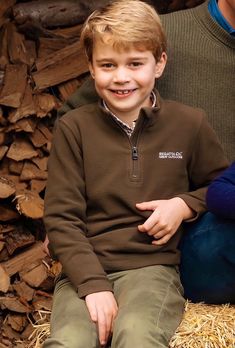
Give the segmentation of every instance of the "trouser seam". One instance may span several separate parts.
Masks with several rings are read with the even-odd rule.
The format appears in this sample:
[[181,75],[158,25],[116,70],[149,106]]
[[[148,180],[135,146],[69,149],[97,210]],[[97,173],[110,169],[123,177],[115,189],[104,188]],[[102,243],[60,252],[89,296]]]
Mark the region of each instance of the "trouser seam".
[[[174,279],[173,275],[172,277],[171,275],[171,280],[167,288],[167,289],[164,299],[163,299],[161,307],[159,313],[158,318],[156,323],[156,327],[159,328],[159,323],[162,312],[166,302],[166,300],[169,294],[169,290],[173,283]],[[165,335],[165,332],[164,335],[167,340],[167,337]]]

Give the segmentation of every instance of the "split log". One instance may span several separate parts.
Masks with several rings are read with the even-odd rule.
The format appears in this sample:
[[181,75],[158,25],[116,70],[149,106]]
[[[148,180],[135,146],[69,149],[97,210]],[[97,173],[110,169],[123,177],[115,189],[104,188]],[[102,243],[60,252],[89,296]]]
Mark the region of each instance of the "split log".
[[5,145],[1,146],[0,147],[0,160],[3,158],[8,150],[8,146],[3,146]]
[[12,206],[4,204],[1,204],[0,209],[0,221],[3,222],[7,222],[17,220],[19,217],[19,213],[14,210],[13,210]]
[[32,74],[36,86],[39,90],[62,83],[83,74],[88,71],[88,66],[86,57],[80,43],[75,43],[64,48],[49,56],[44,59],[40,59],[36,61],[37,72]]
[[0,36],[0,68],[4,69],[7,64],[9,64],[8,51],[7,47],[8,45],[8,38],[7,31],[7,27],[6,25],[1,29]]
[[34,245],[27,250],[5,262],[2,262],[2,266],[8,275],[11,276],[18,272],[22,271],[25,267],[27,265],[29,265],[35,262],[35,261],[44,259],[46,256],[46,254],[43,249],[43,243],[41,242],[36,242]]
[[37,191],[35,192],[40,193],[45,190],[46,186],[46,180],[38,180],[32,179],[30,182],[30,189],[33,191]]
[[1,265],[0,266],[0,291],[4,293],[7,293],[9,289],[10,285],[10,278],[9,276]]
[[46,280],[48,276],[47,274],[47,270],[44,264],[41,263],[28,271],[26,271],[20,272],[20,276],[23,281],[27,284],[33,288],[37,288],[38,287]]
[[[4,322],[1,329],[2,329],[2,336],[6,338],[5,339],[1,339],[2,343],[3,341],[7,346],[9,348],[9,345],[11,348],[11,342],[14,341],[19,341],[20,339],[20,333],[19,333],[12,329],[10,325],[9,326],[5,320]],[[10,340],[10,342],[7,341]],[[18,348],[18,346],[16,347]]]
[[[42,180],[46,180],[47,178],[47,172],[42,170],[37,167],[37,165],[29,161],[25,161],[20,177],[20,180],[24,181],[28,181],[34,179]],[[33,198],[35,198],[34,195]]]
[[22,332],[26,326],[28,322],[27,323],[27,318],[25,316],[18,314],[8,314],[6,320],[7,324],[11,326],[12,329],[18,332]]
[[51,311],[52,309],[52,298],[40,297],[38,296],[37,298],[36,295],[33,299],[32,304],[35,310],[44,310]]
[[49,55],[55,52],[64,48],[69,44],[67,39],[65,38],[48,38],[40,37],[39,39],[38,58],[40,59]]
[[[17,64],[13,65],[7,64],[6,67],[4,81],[4,85],[1,92],[0,97],[0,104],[16,108],[20,106],[25,90],[27,79],[27,65],[23,64]],[[17,81],[17,83],[14,82]]]
[[8,53],[10,61],[13,64],[23,64],[30,65],[30,58],[28,54],[27,56],[27,51],[25,45],[25,39],[23,34],[18,33],[16,28],[14,24],[12,23],[8,23],[7,27],[8,41]]
[[14,194],[16,192],[16,188],[14,182],[4,177],[0,176],[0,198],[7,198]]
[[35,242],[35,238],[24,226],[24,228],[20,225],[16,227],[15,230],[7,234],[5,241],[6,248],[10,256],[11,255],[17,250],[27,246],[31,245]]
[[28,302],[32,300],[35,292],[35,290],[33,289],[24,282],[22,281],[19,282],[13,285],[13,288],[16,292],[18,296],[19,297],[24,299]]
[[16,109],[13,109],[9,111],[9,113],[8,120],[12,123],[14,123],[23,118],[27,117],[31,115],[36,114],[36,109],[33,98],[32,89],[29,83],[27,83],[26,86],[22,100],[22,102],[20,106]]
[[[48,156],[43,156],[45,157],[39,158],[40,157],[34,158],[33,157],[32,162],[36,164],[38,168],[42,170],[42,171],[46,171],[47,170]],[[50,132],[50,136],[52,136],[51,134]],[[48,140],[48,137],[47,138]]]
[[[19,175],[4,174],[4,178],[5,178],[14,182],[16,188],[16,192],[18,192],[27,188],[27,183],[23,182],[20,181],[20,179]],[[8,168],[8,161],[6,164]],[[14,197],[12,200],[13,203],[14,199]]]
[[14,312],[21,313],[29,313],[31,310],[31,308],[20,302],[20,300],[16,297],[10,297],[4,296],[6,297],[0,297],[0,305],[1,309],[7,309]]
[[44,207],[44,203],[43,199],[39,196],[37,192],[28,190],[22,190],[18,191],[16,197],[15,196],[16,203],[17,201],[16,207],[20,214],[24,214],[23,215],[32,219],[39,219],[43,217]]
[[9,132],[13,131],[16,132],[21,132],[23,131],[29,133],[33,133],[36,127],[37,123],[37,122],[35,119],[31,118],[23,118],[25,119],[21,119],[14,124],[10,124],[7,128],[6,126],[5,132]]
[[38,155],[37,151],[34,148],[28,141],[22,138],[17,138],[11,145],[7,153],[6,157],[17,161],[21,161],[25,159],[30,159],[34,157],[37,157]]
[[8,169],[9,167],[9,172],[12,174],[20,175],[22,171],[24,164],[24,162],[22,161],[18,161],[18,162],[13,160],[9,160],[8,164],[9,162]]
[[58,109],[60,105],[61,105],[56,97],[50,94],[46,93],[42,93],[38,94],[35,94],[34,97],[34,103],[36,107],[36,116],[39,118],[43,118],[47,116],[50,116],[50,112],[53,110]]

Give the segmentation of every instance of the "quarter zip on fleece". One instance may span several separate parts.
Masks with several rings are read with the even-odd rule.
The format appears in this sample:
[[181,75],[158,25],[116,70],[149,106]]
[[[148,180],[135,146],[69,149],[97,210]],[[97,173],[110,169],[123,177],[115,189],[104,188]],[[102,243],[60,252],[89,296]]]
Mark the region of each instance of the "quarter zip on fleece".
[[146,120],[143,114],[140,114],[137,120],[135,127],[130,137],[128,134],[122,126],[121,123],[116,115],[112,114],[112,113],[106,106],[105,111],[109,114],[111,114],[111,119],[116,126],[121,130],[128,139],[129,145],[130,143],[130,147],[131,153],[130,151],[131,159],[130,168],[128,171],[128,175],[130,179],[131,182],[140,182],[141,180],[140,159],[138,147],[140,136],[146,124]]
[[[144,125],[144,124],[143,120],[141,123],[142,127],[140,127],[139,122],[140,120],[137,121],[138,125],[136,124],[135,128],[130,138],[122,126],[119,124],[113,116],[112,119],[116,125],[117,125],[128,140],[130,147],[130,156],[131,162],[130,166],[129,175],[131,181],[140,181],[140,173],[139,156],[138,145],[141,132]],[[134,132],[135,134],[134,138],[133,136]],[[138,130],[136,130],[137,128],[138,126]],[[138,132],[137,134],[135,133]]]
[[139,146],[139,141],[145,124],[144,119],[140,116],[136,124],[134,131],[132,135],[129,139],[131,147],[131,160],[132,162],[131,167],[130,178],[132,182],[134,181],[138,181],[138,183],[141,179],[140,161]]
[[137,144],[135,145],[132,144],[130,140],[131,148],[132,165],[131,174],[131,180],[138,181],[140,180],[138,180],[140,177],[139,158],[139,156]]
[[136,146],[133,146],[132,149],[132,159],[134,160],[138,160],[138,150]]

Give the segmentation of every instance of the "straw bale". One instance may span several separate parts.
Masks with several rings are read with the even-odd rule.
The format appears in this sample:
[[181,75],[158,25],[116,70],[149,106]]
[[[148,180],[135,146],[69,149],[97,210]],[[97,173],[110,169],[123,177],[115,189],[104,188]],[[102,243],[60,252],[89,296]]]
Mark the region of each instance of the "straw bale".
[[35,324],[31,322],[30,317],[29,320],[30,322],[34,329],[34,330],[28,339],[29,343],[26,348],[41,348],[43,343],[50,333],[50,325],[49,320],[51,312],[47,310],[40,310],[38,311],[39,319]]
[[196,304],[188,302],[186,304],[184,316],[182,321],[171,340],[170,344],[170,348],[235,348],[235,306],[227,304],[221,305],[207,305],[202,303]]

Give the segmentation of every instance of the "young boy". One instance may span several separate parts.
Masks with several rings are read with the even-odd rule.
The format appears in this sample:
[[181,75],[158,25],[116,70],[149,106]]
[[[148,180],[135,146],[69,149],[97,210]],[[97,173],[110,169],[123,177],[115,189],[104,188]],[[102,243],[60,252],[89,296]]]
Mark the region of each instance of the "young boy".
[[[85,23],[81,37],[100,101],[71,111],[58,121],[49,163],[49,175],[45,201],[45,223],[49,238],[51,253],[62,262],[63,273],[56,284],[51,322],[51,337],[44,343],[44,348],[54,347],[87,348],[104,346],[110,343],[112,348],[153,348],[168,347],[169,340],[180,322],[184,307],[184,299],[177,269],[179,262],[178,244],[182,231],[182,221],[197,218],[205,209],[205,195],[208,183],[227,166],[227,161],[213,131],[206,121],[204,112],[172,101],[164,101],[154,89],[155,79],[161,77],[166,63],[166,42],[159,18],[153,8],[141,1],[135,0],[122,0],[115,2],[92,14]],[[151,210],[146,216],[145,202],[152,201]]]

